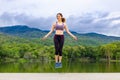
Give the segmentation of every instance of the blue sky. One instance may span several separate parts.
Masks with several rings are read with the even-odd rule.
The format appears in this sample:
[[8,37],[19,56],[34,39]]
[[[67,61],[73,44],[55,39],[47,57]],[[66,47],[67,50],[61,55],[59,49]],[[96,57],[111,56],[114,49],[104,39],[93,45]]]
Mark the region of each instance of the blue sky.
[[0,25],[1,27],[5,26],[16,25],[27,25],[31,27],[40,28],[38,29],[46,30],[44,29],[50,30],[51,26],[54,21],[56,21],[56,14],[59,12],[63,13],[64,16],[67,20],[68,27],[69,29],[77,32],[82,33],[94,32],[112,36],[120,36],[120,4],[119,6],[120,0],[0,0],[0,6],[1,4],[0,11]]

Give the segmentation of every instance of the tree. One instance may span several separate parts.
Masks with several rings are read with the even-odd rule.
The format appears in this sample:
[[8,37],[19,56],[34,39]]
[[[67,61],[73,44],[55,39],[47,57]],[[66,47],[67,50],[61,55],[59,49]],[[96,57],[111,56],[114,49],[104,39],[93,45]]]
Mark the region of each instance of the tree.
[[105,44],[107,45],[103,45],[102,48],[106,57],[107,61],[110,62],[111,58],[112,57],[113,57],[114,52],[117,47],[115,44]]

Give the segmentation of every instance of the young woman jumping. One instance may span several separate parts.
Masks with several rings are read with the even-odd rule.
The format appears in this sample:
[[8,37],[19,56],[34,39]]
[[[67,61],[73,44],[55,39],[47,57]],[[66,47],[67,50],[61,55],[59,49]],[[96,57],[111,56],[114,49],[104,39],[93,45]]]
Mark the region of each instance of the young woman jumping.
[[57,16],[57,21],[54,23],[53,24],[51,29],[50,32],[43,37],[42,40],[44,40],[55,30],[54,40],[55,52],[55,60],[56,64],[55,62],[55,68],[61,68],[62,66],[62,50],[64,43],[64,33],[63,35],[64,29],[65,29],[68,34],[72,37],[75,39],[73,40],[77,40],[77,37],[72,34],[69,30],[66,23],[65,22],[65,17],[64,19],[62,13],[57,13],[56,18]]

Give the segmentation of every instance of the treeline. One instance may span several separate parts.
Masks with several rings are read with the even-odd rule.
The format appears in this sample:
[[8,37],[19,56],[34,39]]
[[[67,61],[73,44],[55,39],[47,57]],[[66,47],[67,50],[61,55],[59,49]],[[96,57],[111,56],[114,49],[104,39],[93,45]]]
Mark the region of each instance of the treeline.
[[[14,41],[8,42],[10,41],[4,42],[5,41],[1,42],[0,43],[0,59],[3,60],[8,59],[6,58],[19,59],[32,59],[49,60],[54,60],[54,45],[46,46],[47,45],[42,45],[35,43],[27,41],[26,42],[22,42],[22,41],[18,43],[16,40],[16,42]],[[77,59],[81,59],[83,58],[92,60],[96,61],[100,61],[100,60],[104,59],[108,61],[115,60],[120,60],[120,42],[113,42],[115,43],[106,44],[99,46],[88,46],[76,45],[74,46],[64,45],[63,50],[63,58],[69,59],[72,58],[73,60]]]
[[[54,60],[54,52],[55,54],[53,39],[49,38],[43,42],[40,38],[28,39],[17,37],[12,36],[3,34],[0,34],[0,60],[4,61],[9,58],[12,59],[32,59],[49,60]],[[76,59],[87,59],[95,61],[106,60],[109,62],[112,60],[116,60],[116,61],[120,60],[120,42],[115,42],[107,44],[103,44],[98,46],[94,46],[95,43],[93,43],[93,46],[87,45],[80,45],[81,41],[75,41],[71,38],[70,37],[66,37],[63,49],[63,58],[75,60]],[[87,40],[86,43],[87,44]]]

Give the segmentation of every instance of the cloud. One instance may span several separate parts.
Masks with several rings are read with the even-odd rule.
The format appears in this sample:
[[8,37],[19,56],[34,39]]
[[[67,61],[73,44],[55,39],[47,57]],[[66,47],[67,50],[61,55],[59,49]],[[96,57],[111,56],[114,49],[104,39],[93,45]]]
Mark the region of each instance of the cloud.
[[0,23],[1,21],[0,25],[2,26],[17,25],[28,25],[28,26],[37,28],[45,30],[43,29],[49,29],[54,21],[55,21],[55,18],[53,17],[44,18],[42,17],[36,17],[29,15],[23,14],[9,13],[5,12],[7,13],[3,13],[0,17]]
[[100,13],[102,12],[97,12],[93,13],[88,13],[81,15],[80,16],[75,18],[74,16],[69,18],[68,20],[68,24],[69,24],[71,30],[74,30],[80,33],[96,32],[99,33],[111,36],[120,36],[120,31],[119,33],[120,29],[120,16],[119,14],[115,14],[111,16],[111,14],[114,14],[112,13],[104,12]]
[[40,16],[48,17],[49,16],[54,15],[58,12],[62,12],[64,15],[68,17],[70,15],[77,15],[88,12],[93,12],[97,10],[104,11],[112,12],[119,11],[120,11],[120,7],[119,6],[120,0],[113,0],[115,1],[109,0],[104,0],[106,1],[98,0],[0,0],[0,14],[3,14],[5,12],[11,13],[12,12],[23,13],[28,14],[39,17]]
[[81,33],[94,32],[110,35],[120,36],[120,15],[120,4],[119,6],[120,0],[103,0],[105,1],[99,0],[63,0],[65,1],[59,0],[0,0],[0,6],[1,4],[0,11],[0,26],[19,25],[28,25],[28,26],[37,28],[42,29],[50,29],[50,28],[52,24],[56,19],[55,20],[56,13],[61,12],[62,12],[67,19],[67,23],[70,30],[76,31]]
[[[76,16],[72,15],[67,18],[67,20],[68,28],[73,31],[80,32],[78,33],[83,33],[94,32],[103,34],[113,36],[120,36],[120,17],[118,13],[113,15],[110,15],[114,13],[104,12],[94,12],[92,13],[86,13],[79,15]],[[40,28],[38,29],[46,30],[44,29],[50,30],[52,23],[55,22],[56,18],[55,16],[50,16],[46,18],[44,17],[37,17],[29,15],[22,13],[23,14],[12,13],[8,13],[7,12],[3,13],[0,17],[0,23],[1,21],[0,25],[4,26],[13,25],[27,25],[31,27]]]

